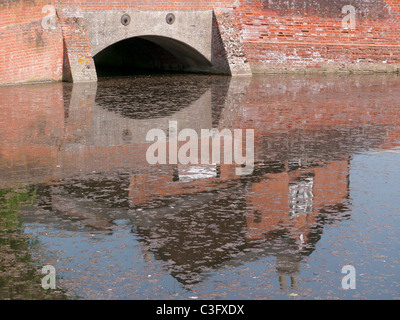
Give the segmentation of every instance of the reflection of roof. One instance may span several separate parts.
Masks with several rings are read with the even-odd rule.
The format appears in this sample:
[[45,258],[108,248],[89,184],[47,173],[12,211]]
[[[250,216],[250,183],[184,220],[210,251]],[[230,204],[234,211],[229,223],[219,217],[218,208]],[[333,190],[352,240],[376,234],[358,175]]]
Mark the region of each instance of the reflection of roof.
[[[276,256],[279,261],[299,261],[305,256],[311,254],[320,238],[324,226],[331,216],[323,212],[341,212],[347,208],[342,205],[347,199],[347,161],[342,161],[302,168],[290,171],[263,174],[258,170],[256,176],[234,181],[220,189],[214,178],[210,179],[212,188],[202,192],[188,192],[191,182],[174,182],[170,174],[168,187],[171,192],[175,185],[187,185],[188,189],[180,188],[180,192],[167,197],[161,197],[157,191],[157,184],[152,184],[154,201],[150,201],[140,211],[134,209],[127,200],[133,196],[129,177],[124,175],[113,176],[97,174],[85,179],[70,180],[38,191],[40,205],[61,214],[63,219],[53,219],[53,225],[64,230],[83,231],[82,226],[96,229],[100,231],[112,232],[112,221],[116,219],[130,220],[134,231],[147,249],[158,259],[164,260],[166,267],[172,275],[185,285],[200,281],[208,271],[227,264],[239,264],[266,256]],[[288,197],[290,193],[290,186],[303,176],[309,177],[313,172],[313,210],[290,218]],[[280,266],[279,270],[290,270],[288,266]],[[303,242],[299,242],[299,234],[304,235]],[[260,212],[260,218],[254,216],[256,211]],[[255,228],[261,236],[255,236]]]
[[[157,257],[166,261],[172,274],[184,283],[197,282],[203,273],[210,269],[226,263],[240,263],[252,257],[255,251],[258,258],[264,255],[278,256],[280,260],[290,259],[301,260],[302,256],[310,254],[319,238],[326,220],[321,213],[329,211],[338,212],[345,210],[348,196],[348,161],[329,162],[320,167],[314,163],[312,167],[262,175],[258,170],[254,181],[252,177],[242,180],[242,187],[221,189],[216,192],[214,198],[205,198],[205,203],[185,209],[176,207],[166,218],[160,215],[148,217],[144,225],[137,221],[137,231]],[[296,216],[290,216],[290,187],[303,176],[310,177],[311,172],[314,184],[312,188],[312,210]],[[200,195],[188,193],[184,198],[186,203],[191,203]],[[169,183],[169,192],[173,195],[173,185]],[[156,188],[153,194],[160,194]],[[279,270],[285,270],[284,265]],[[132,198],[136,195],[131,193]],[[174,194],[173,198],[179,195]]]

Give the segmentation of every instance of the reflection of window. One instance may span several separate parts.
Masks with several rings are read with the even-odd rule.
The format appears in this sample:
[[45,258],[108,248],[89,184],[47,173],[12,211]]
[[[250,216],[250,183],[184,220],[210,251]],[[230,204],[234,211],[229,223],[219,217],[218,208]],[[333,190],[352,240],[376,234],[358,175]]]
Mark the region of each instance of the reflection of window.
[[300,181],[294,182],[289,185],[289,217],[294,218],[303,214],[313,213],[313,193],[314,177],[305,177],[300,179]]
[[199,179],[217,178],[219,175],[219,171],[216,165],[198,165],[196,166],[179,166],[178,171],[178,175],[179,179],[178,180],[183,182],[187,182]]

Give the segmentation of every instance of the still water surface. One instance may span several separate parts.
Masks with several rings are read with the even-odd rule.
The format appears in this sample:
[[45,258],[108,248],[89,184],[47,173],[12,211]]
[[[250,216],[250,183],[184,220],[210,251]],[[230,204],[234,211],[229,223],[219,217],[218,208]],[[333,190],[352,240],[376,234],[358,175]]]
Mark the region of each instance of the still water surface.
[[[333,76],[261,76],[237,78],[191,75],[162,76],[102,79],[98,84],[74,84],[59,83],[0,87],[0,298],[162,299],[400,299],[400,77],[395,75]],[[192,174],[200,168],[178,165],[149,165],[144,157],[147,149],[146,134],[152,128],[168,129],[169,121],[178,121],[178,129],[255,129],[255,169],[250,176],[235,176],[235,165],[209,165],[202,168],[202,174]],[[58,290],[45,292],[40,288],[41,268],[44,264],[56,267]],[[356,267],[356,290],[342,290],[342,268],[345,264]]]

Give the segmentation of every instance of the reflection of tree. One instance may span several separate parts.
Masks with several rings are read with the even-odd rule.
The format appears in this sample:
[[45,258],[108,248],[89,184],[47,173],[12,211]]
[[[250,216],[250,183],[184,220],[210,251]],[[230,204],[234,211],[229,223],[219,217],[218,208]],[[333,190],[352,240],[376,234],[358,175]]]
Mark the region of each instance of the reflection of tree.
[[65,298],[64,294],[59,291],[47,291],[41,288],[41,276],[35,266],[32,255],[30,253],[30,249],[36,244],[37,240],[31,239],[24,233],[23,224],[19,219],[18,212],[23,205],[33,205],[36,197],[36,190],[31,191],[25,188],[24,189],[14,190],[9,189],[5,190],[0,190],[0,299],[61,299]]

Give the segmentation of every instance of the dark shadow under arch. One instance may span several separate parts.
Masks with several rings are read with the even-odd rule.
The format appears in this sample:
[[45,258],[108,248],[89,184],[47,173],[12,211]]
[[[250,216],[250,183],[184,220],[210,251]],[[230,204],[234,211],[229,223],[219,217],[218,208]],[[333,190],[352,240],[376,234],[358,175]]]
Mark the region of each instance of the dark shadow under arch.
[[175,39],[159,36],[147,36],[134,37],[122,40],[107,47],[98,53],[93,57],[96,66],[96,70],[99,77],[106,76],[119,76],[137,74],[141,74],[173,72],[186,72],[209,73],[211,68],[211,63],[200,53],[195,49],[188,45]]

